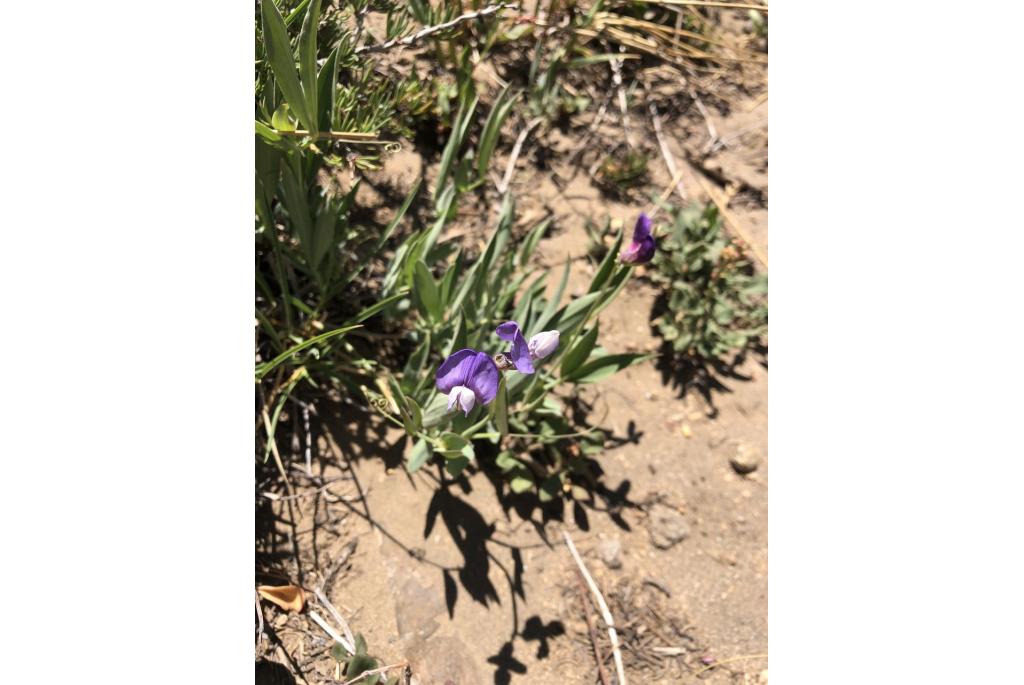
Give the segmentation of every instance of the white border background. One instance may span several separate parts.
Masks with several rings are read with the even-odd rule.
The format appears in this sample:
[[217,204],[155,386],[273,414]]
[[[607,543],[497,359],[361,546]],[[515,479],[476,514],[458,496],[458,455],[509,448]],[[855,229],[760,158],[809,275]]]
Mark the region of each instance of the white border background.
[[[983,682],[1016,680],[1022,603],[1020,394],[1021,196],[1020,10],[1011,5],[774,2],[771,6],[771,492],[770,649],[773,678],[782,683]],[[2,254],[4,483],[5,682],[246,682],[252,673],[252,166],[252,6],[247,3],[46,3],[13,3],[2,28],[4,243]]]

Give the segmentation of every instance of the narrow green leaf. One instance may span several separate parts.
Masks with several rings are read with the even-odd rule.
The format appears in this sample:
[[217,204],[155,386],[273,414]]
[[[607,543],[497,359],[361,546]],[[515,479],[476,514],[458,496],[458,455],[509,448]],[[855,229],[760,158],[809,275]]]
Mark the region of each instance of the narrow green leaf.
[[576,343],[563,357],[561,365],[561,373],[562,377],[567,377],[587,360],[596,343],[599,327],[596,322],[593,327],[581,338]]
[[330,131],[333,125],[336,103],[336,93],[338,62],[339,47],[335,47],[328,57],[317,78],[317,95],[319,127],[321,131]]
[[295,66],[294,58],[286,26],[274,0],[260,0],[263,29],[263,35],[267,55],[278,86],[297,117],[308,130],[316,130],[315,123],[308,108]]
[[387,307],[408,295],[408,290],[403,290],[383,299],[364,309],[346,323],[346,325],[358,323],[363,321],[378,313]]
[[478,147],[476,166],[478,175],[482,178],[487,170],[489,161],[501,132],[501,127],[511,108],[518,98],[509,97],[511,85],[510,83],[498,96],[485,123]]
[[442,155],[435,186],[434,195],[435,203],[446,184],[452,164],[456,158],[458,150],[460,149],[477,104],[479,99],[475,94],[472,100],[465,108],[460,108],[448,140]]
[[566,288],[570,271],[571,260],[567,258],[562,277],[556,290],[552,297],[548,301],[540,316],[535,323],[531,325],[526,335],[531,336],[543,331],[555,314],[563,294]]
[[415,443],[409,459],[406,463],[406,469],[409,473],[413,473],[419,469],[431,457],[432,453],[430,443],[422,439],[418,439]]
[[293,228],[306,255],[311,261],[313,237],[313,228],[306,193],[301,180],[296,174],[295,168],[299,166],[294,158],[286,160],[282,168],[282,177],[284,193],[284,203],[288,213],[291,227]]
[[274,130],[261,121],[257,120],[255,122],[255,130],[257,135],[269,142],[276,142],[280,141],[282,137]]
[[502,375],[495,400],[491,405],[491,413],[500,434],[503,438],[509,432],[508,421],[508,391],[505,377]]
[[425,264],[421,261],[416,261],[414,269],[414,282],[413,295],[424,317],[432,321],[439,321],[441,317],[441,307],[440,296],[437,285]]
[[269,362],[261,365],[256,368],[256,378],[261,379],[267,375],[267,373],[299,352],[312,346],[342,335],[354,329],[362,327],[359,325],[349,325],[316,336],[296,345],[279,355]]
[[623,238],[623,232],[620,231],[612,247],[606,255],[593,279],[587,293],[594,293],[601,289],[610,276],[615,266]]
[[318,132],[317,111],[317,76],[316,65],[317,43],[317,30],[319,22],[321,0],[311,0],[298,39],[299,71],[307,112],[311,115],[313,125],[309,130],[314,136]]
[[567,380],[577,383],[591,383],[596,382],[632,365],[647,360],[653,356],[649,354],[616,354],[597,358],[587,362],[568,375]]

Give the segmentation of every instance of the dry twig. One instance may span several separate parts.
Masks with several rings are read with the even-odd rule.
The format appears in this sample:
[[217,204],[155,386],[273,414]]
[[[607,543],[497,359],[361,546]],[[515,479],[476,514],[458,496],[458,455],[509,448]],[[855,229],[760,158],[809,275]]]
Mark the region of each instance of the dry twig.
[[618,679],[618,685],[627,685],[622,659],[618,635],[614,626],[614,620],[604,598],[581,558],[568,532],[563,530],[563,536],[571,554],[585,580],[597,603],[607,627],[613,651],[613,658],[615,663]]
[[499,194],[505,193],[512,179],[514,168],[522,147],[527,137],[532,130],[544,120],[540,117],[536,117],[528,123],[526,127],[519,135],[510,154],[504,176],[497,185],[497,190]]
[[335,641],[342,644],[350,653],[355,653],[354,643],[348,642],[346,638],[337,633],[316,611],[310,610],[309,613],[310,618],[319,626]]
[[587,597],[587,590],[581,574],[577,572],[576,576],[581,592],[580,598],[583,605],[584,615],[594,653],[600,681],[603,685],[608,685],[608,677],[604,669],[604,656],[601,654],[600,647],[597,640],[593,620],[590,611],[590,603]]
[[496,5],[491,5],[482,9],[465,13],[447,22],[438,25],[425,27],[419,31],[403,38],[395,38],[380,44],[368,46],[362,46],[355,49],[355,54],[377,52],[384,51],[396,46],[406,47],[425,37],[452,27],[464,21],[474,19],[492,14],[504,9],[519,9],[515,3],[500,3]]

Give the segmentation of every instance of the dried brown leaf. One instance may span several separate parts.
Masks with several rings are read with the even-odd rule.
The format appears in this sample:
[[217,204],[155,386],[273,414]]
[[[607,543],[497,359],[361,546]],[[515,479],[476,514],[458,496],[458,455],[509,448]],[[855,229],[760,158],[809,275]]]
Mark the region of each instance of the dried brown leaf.
[[257,593],[263,598],[286,610],[298,612],[304,608],[305,602],[305,595],[302,588],[294,585],[286,585],[282,586],[257,586]]

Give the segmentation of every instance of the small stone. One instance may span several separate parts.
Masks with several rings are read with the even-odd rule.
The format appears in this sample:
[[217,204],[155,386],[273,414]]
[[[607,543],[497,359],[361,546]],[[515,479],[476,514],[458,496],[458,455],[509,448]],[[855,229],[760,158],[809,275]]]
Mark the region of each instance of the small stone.
[[415,636],[419,638],[429,637],[439,628],[437,619],[445,614],[446,610],[442,593],[436,588],[423,586],[411,575],[402,585],[397,588],[395,610],[397,628],[400,636]]
[[621,552],[621,544],[618,538],[609,538],[599,542],[597,546],[597,553],[602,562],[610,569],[618,569],[622,567]]
[[735,472],[741,475],[747,475],[754,472],[758,467],[760,463],[760,456],[756,450],[746,443],[740,443],[737,447],[734,455],[730,460],[730,464]]
[[689,424],[684,423],[681,428],[682,435],[686,438],[692,438],[693,434],[692,430]]
[[682,514],[670,507],[660,503],[652,506],[649,512],[648,529],[652,542],[658,549],[668,549],[690,535],[690,529]]

